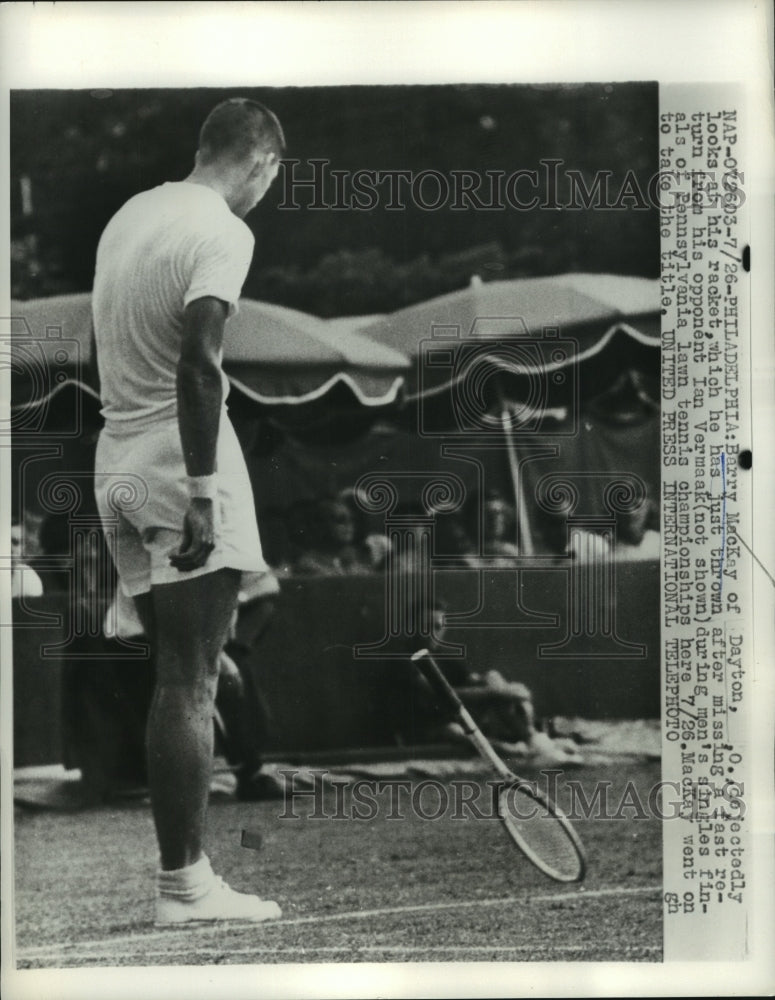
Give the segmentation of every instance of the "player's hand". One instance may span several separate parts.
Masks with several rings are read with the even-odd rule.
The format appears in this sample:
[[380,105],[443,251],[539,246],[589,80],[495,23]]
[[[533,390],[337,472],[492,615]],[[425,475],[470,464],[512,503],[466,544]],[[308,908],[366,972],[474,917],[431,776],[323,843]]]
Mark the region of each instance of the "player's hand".
[[179,549],[171,555],[169,560],[172,566],[182,572],[194,570],[204,566],[215,545],[214,513],[212,500],[203,498],[193,498],[190,503],[184,518],[182,543]]

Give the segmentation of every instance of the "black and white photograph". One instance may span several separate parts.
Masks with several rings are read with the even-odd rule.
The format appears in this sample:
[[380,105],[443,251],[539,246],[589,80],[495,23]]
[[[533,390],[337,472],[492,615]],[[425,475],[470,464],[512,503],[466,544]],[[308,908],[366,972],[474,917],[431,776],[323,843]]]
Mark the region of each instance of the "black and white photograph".
[[[759,960],[770,907],[753,896],[771,798],[752,799],[772,683],[752,631],[771,611],[773,561],[753,503],[753,407],[773,359],[757,354],[751,324],[769,314],[750,297],[757,158],[749,151],[756,109],[744,87],[663,78],[662,70],[622,72],[620,51],[573,74],[551,42],[552,4],[136,4],[133,28],[118,4],[102,4],[94,24],[81,4],[23,5],[8,29],[35,31],[36,15],[115,43],[147,24],[146,64],[78,74],[44,71],[5,77],[9,262],[0,341],[3,404],[2,509],[4,973],[20,997],[28,974],[114,975],[110,996],[129,992],[133,973],[179,972],[197,996],[404,995],[518,995],[648,993],[672,963]],[[481,50],[488,30],[537,31],[544,15],[548,63],[529,76]],[[425,73],[408,28],[433,32],[434,14],[450,16],[450,68],[436,49]],[[266,57],[262,27],[289,50],[252,66],[246,38]],[[243,971],[230,991],[195,972]],[[462,14],[481,30],[466,62]],[[419,71],[400,75],[410,52]]]

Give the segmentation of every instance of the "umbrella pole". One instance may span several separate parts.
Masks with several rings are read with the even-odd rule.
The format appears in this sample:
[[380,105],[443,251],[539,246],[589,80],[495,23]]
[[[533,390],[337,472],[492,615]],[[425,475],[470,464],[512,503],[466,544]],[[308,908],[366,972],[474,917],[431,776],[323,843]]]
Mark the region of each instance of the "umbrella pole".
[[519,474],[519,463],[508,406],[506,400],[500,376],[497,381],[498,400],[509,465],[516,515],[517,537],[516,541],[520,554],[530,556],[534,554],[534,550],[522,485]]

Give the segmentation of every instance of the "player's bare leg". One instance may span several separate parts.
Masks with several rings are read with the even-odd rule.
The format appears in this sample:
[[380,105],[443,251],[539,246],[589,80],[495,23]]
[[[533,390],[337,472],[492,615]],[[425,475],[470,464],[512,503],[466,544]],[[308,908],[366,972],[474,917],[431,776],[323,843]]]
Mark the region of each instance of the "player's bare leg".
[[[157,682],[148,722],[148,767],[152,806],[161,856],[160,889],[157,923],[231,919],[262,920],[281,916],[277,904],[236,893],[214,877],[202,849],[213,757],[213,716],[220,650],[226,639],[237,596],[240,573],[225,569],[176,583],[152,588],[152,618],[150,634],[154,637]],[[142,616],[148,616],[148,601],[137,604]]]
[[180,869],[196,862],[202,856],[202,841],[213,759],[213,712],[218,669],[218,657],[226,637],[237,598],[240,576],[237,571],[226,569],[177,583],[155,586],[153,592],[156,644],[157,683],[149,715],[147,740],[149,776],[153,812],[164,870]]

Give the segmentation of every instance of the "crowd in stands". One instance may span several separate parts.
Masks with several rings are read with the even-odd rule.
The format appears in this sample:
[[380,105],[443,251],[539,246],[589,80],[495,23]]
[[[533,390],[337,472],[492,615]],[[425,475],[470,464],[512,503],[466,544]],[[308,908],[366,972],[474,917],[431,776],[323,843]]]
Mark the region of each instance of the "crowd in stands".
[[[402,553],[392,553],[388,537],[378,519],[370,518],[359,505],[351,488],[335,494],[296,500],[267,525],[264,533],[267,558],[278,577],[317,575],[355,575],[402,568]],[[516,543],[516,508],[499,492],[491,489],[482,496],[475,494],[457,511],[436,513],[433,519],[433,555],[453,557],[465,566],[509,567],[521,551]],[[11,527],[11,573],[13,598],[30,598],[65,589],[70,575],[64,564],[56,566],[56,559],[71,556],[70,523],[66,513],[44,517],[31,511],[14,520]],[[610,542],[604,536],[577,525],[569,530],[566,516],[542,516],[533,533],[534,552],[587,560],[610,551]],[[649,497],[635,511],[617,515],[614,557],[624,560],[659,559],[659,506]],[[411,531],[413,513],[419,531],[428,515],[419,505],[401,510]],[[267,585],[278,589],[276,582]]]
[[[387,535],[380,523],[370,520],[357,503],[352,488],[339,494],[295,501],[274,522],[283,538],[276,548],[270,544],[268,555],[280,577],[299,575],[354,575],[389,569],[400,571],[412,569],[405,561],[405,552],[393,552]],[[465,566],[509,567],[520,553],[517,541],[515,506],[501,493],[492,489],[481,496],[475,493],[458,511],[436,512],[433,518],[433,556],[455,557],[456,562]],[[536,553],[568,557],[585,562],[612,553],[617,560],[659,559],[659,507],[648,497],[636,511],[617,515],[615,546],[603,535],[576,525],[570,531],[566,516],[541,516],[533,532],[533,548]],[[427,512],[417,505],[401,508],[407,531],[420,535],[426,530]]]

